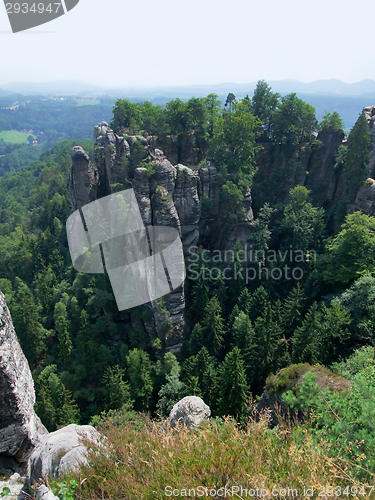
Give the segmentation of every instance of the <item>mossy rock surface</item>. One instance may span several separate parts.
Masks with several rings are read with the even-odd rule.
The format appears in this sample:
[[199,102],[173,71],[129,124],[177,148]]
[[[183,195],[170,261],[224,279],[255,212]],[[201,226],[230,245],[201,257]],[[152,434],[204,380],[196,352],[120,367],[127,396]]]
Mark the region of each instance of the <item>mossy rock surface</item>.
[[335,392],[341,392],[346,389],[350,389],[351,385],[350,381],[334,373],[326,367],[319,365],[311,365],[307,363],[292,364],[286,368],[282,369],[275,375],[270,375],[267,379],[265,389],[271,393],[280,395],[290,389],[296,396],[299,392],[299,389],[302,383],[304,376],[307,372],[314,372],[317,376],[317,382],[321,390],[328,388]]

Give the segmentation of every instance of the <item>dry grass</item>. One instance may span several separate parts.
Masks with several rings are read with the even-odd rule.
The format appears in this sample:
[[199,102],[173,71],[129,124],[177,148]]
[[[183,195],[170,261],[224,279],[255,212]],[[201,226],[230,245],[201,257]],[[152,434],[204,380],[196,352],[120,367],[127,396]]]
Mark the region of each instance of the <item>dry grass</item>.
[[[105,430],[106,447],[92,446],[89,456],[89,465],[82,468],[76,479],[83,482],[78,498],[85,500],[113,499],[144,500],[154,500],[178,497],[166,495],[165,489],[168,485],[173,488],[191,490],[200,486],[218,490],[225,487],[231,491],[232,486],[241,486],[245,489],[266,490],[288,488],[298,490],[298,498],[307,498],[303,493],[304,487],[314,487],[314,498],[367,498],[362,495],[319,495],[321,486],[361,487],[359,483],[349,477],[350,464],[329,458],[329,445],[323,442],[318,447],[313,441],[310,431],[305,427],[291,429],[286,426],[278,430],[268,431],[267,420],[264,416],[259,422],[250,421],[246,429],[242,431],[234,421],[228,419],[223,423],[212,422],[190,431],[184,427],[174,431],[159,422],[150,422],[141,429],[129,425],[120,429],[109,423]],[[220,492],[216,495],[199,495],[196,489],[195,494],[187,491],[180,495],[184,498],[250,498],[249,494],[236,494],[226,497]],[[283,498],[282,496],[256,495],[251,498]]]

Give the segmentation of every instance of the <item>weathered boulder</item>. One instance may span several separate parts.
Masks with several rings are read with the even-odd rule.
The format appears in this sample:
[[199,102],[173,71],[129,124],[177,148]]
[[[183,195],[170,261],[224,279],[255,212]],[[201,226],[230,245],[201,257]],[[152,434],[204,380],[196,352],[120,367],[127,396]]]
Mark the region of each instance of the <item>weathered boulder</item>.
[[82,147],[76,146],[71,150],[72,163],[69,182],[69,191],[72,208],[74,211],[95,200],[97,195],[97,188],[99,180],[97,171],[91,163],[88,156],[85,152]]
[[207,421],[211,415],[211,411],[208,405],[207,406],[200,397],[194,396],[187,396],[174,405],[169,416],[170,423],[172,427],[181,424],[185,424],[189,428],[195,427],[203,421]]
[[21,476],[17,473],[14,473],[10,478],[0,482],[0,496],[4,488],[9,488],[9,493],[3,497],[7,500],[16,500],[19,498],[25,498],[24,491],[24,486],[26,482],[26,478]]
[[30,482],[43,480],[48,476],[57,478],[63,473],[69,470],[73,470],[81,464],[87,463],[85,446],[80,439],[85,438],[91,441],[98,442],[100,438],[98,433],[94,427],[86,425],[80,426],[75,424],[71,424],[67,426],[49,434],[43,437],[38,445],[34,450],[30,458]]
[[34,384],[27,360],[19,344],[4,296],[0,291],[0,392],[2,400],[0,407],[0,455],[13,457],[20,463],[25,463],[36,445],[47,431],[37,416],[34,411],[35,397]]

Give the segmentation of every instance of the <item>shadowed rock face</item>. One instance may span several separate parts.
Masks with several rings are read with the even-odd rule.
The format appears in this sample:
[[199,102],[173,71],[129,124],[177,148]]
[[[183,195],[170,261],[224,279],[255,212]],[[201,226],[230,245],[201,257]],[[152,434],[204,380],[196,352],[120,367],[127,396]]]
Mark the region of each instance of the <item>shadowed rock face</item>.
[[73,211],[81,208],[85,205],[93,201],[97,198],[98,174],[97,170],[92,165],[88,156],[82,148],[77,146],[71,150],[72,163],[69,182],[69,192]]
[[13,457],[19,462],[23,463],[27,461],[32,451],[39,441],[41,436],[47,432],[34,411],[35,395],[33,380],[26,358],[23,353],[15,333],[9,311],[2,293],[0,291],[0,392],[1,396],[0,413],[0,455]]

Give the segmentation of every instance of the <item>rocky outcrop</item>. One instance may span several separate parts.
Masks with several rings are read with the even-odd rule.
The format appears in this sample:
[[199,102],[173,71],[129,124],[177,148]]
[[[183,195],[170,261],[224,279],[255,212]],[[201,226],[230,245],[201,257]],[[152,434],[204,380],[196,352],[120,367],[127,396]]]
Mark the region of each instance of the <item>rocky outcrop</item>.
[[85,152],[82,147],[76,146],[71,150],[72,163],[69,182],[69,193],[73,211],[79,209],[83,206],[97,199],[97,192],[99,180],[97,171],[91,163],[88,156]]
[[172,427],[183,424],[190,428],[192,428],[204,421],[208,421],[211,414],[211,410],[200,397],[194,396],[187,396],[174,405],[169,416],[170,424]]
[[375,177],[375,125],[374,127],[375,119],[375,106],[369,106],[364,108],[363,112],[369,125],[370,136],[369,161],[368,169],[366,177],[368,177],[367,181],[363,178],[363,183],[359,188],[356,198],[348,211],[352,213],[359,210],[367,215],[375,216],[375,185],[371,182],[373,177]]
[[[77,178],[76,172],[87,169],[87,174],[80,183],[82,193],[78,193],[71,189],[72,206],[80,208],[85,200],[93,201],[92,194],[95,186],[97,199],[110,194],[119,187],[123,189],[133,187],[144,224],[148,226],[163,226],[176,228],[179,232],[185,253],[188,253],[189,247],[204,243],[205,238],[219,235],[221,243],[234,246],[237,236],[234,225],[218,223],[220,190],[220,180],[216,168],[211,165],[196,170],[179,163],[174,167],[152,136],[129,135],[124,138],[114,134],[106,122],[101,122],[95,129],[96,140],[95,149],[95,167],[92,166],[84,152],[74,147],[72,155],[71,179]],[[169,350],[176,353],[182,348],[182,336],[184,328],[185,283],[163,298],[164,305],[152,302],[146,305],[151,313],[140,318],[136,314],[131,315],[132,328],[138,331],[142,328],[148,335],[150,339],[160,338]],[[244,203],[246,217],[243,222],[247,223],[252,220],[251,195],[247,192]],[[169,321],[170,328],[164,328]],[[96,177],[90,173],[96,171]],[[244,232],[244,241],[248,236]]]
[[81,426],[74,424],[70,425],[44,436],[33,452],[30,459],[30,482],[44,480],[47,476],[57,478],[63,473],[78,468],[80,464],[87,464],[86,451],[86,447],[81,441],[83,438],[93,442],[99,442],[99,435],[95,429],[91,426],[85,425]]
[[[27,360],[19,344],[3,294],[0,291],[0,392],[2,400],[0,407],[0,457],[13,457],[19,464],[25,464],[42,437],[47,432],[34,411],[35,397],[34,386],[32,377]],[[8,461],[9,467],[12,462]]]
[[282,369],[275,375],[270,375],[267,379],[265,389],[261,397],[254,410],[254,416],[257,420],[261,414],[266,414],[269,424],[271,428],[279,424],[279,419],[289,419],[293,421],[301,421],[305,418],[306,414],[303,408],[293,411],[283,402],[282,397],[283,393],[290,390],[298,397],[303,380],[306,373],[311,372],[316,375],[316,380],[321,391],[328,389],[334,392],[340,392],[350,389],[351,385],[350,381],[337,375],[325,367],[318,365],[313,366],[305,363],[291,365]]
[[351,213],[359,210],[363,213],[370,216],[375,216],[375,184],[366,184],[364,183],[359,189],[355,200],[351,208]]

